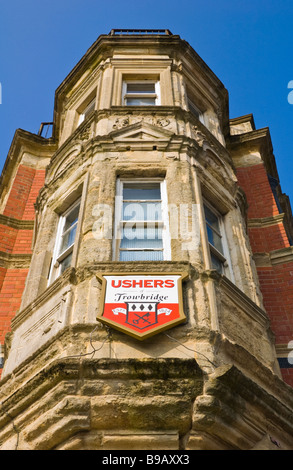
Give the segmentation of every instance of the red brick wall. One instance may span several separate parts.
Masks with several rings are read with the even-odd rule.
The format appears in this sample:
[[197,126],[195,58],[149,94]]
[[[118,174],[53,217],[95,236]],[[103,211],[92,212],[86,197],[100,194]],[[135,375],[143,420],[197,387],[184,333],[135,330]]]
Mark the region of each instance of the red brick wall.
[[237,168],[237,174],[239,185],[244,189],[249,204],[248,213],[248,218],[263,218],[280,214],[270,186],[264,165],[261,162],[261,164],[248,167]]
[[249,228],[248,232],[250,240],[252,251],[255,253],[269,252],[290,246],[286,232],[283,224],[282,223],[278,224],[264,227],[254,227]]
[[18,230],[18,229],[10,227],[6,225],[0,224],[0,251],[5,253],[22,254],[30,254],[31,252],[32,238],[33,234],[33,230],[27,229]]
[[20,164],[11,189],[9,195],[4,212],[2,213],[7,216],[18,219],[22,219],[23,214],[25,210],[31,190],[36,170],[32,168],[21,165]]
[[18,230],[14,228],[10,227],[6,225],[0,224],[0,251],[4,252],[5,253],[12,253],[12,252],[17,235]]
[[0,342],[3,346],[6,333],[10,331],[10,327],[11,321],[20,306],[21,298],[25,284],[26,277],[29,269],[7,269],[6,275],[2,285],[0,296]]
[[[277,264],[270,267],[257,267],[261,290],[263,295],[264,306],[270,318],[272,331],[274,332],[276,339],[276,345],[288,345],[289,341],[293,341],[293,262],[289,263]],[[247,167],[237,168],[237,174],[239,185],[245,190],[248,204],[248,219],[263,219],[278,215],[279,213],[278,207],[271,189],[265,168],[263,164]],[[269,227],[266,223],[264,226],[249,227],[248,232],[253,253],[266,253],[283,248],[289,247],[290,245],[283,223],[272,223]],[[281,363],[281,370],[284,381],[293,387],[293,368],[289,366],[286,358],[282,358]]]
[[34,176],[28,197],[25,207],[22,219],[25,220],[33,220],[35,216],[35,210],[34,205],[36,201],[39,192],[42,187],[43,187],[45,179],[45,170],[36,170]]
[[277,337],[279,344],[288,344],[293,338],[293,263],[293,262],[289,263],[276,265],[271,268],[261,267],[258,268],[258,274],[263,295],[264,303],[266,310],[270,317],[272,329]]
[[23,229],[18,231],[17,235],[13,249],[13,254],[31,254],[32,240],[33,234],[33,230],[27,230]]
[[[20,165],[12,185],[3,214],[11,218],[19,220],[34,220],[35,213],[34,206],[39,191],[44,184],[45,176],[45,170],[36,170],[32,168]],[[11,321],[20,307],[22,294],[25,286],[25,282],[28,272],[27,268],[20,269],[14,268],[8,269],[0,268],[0,351],[4,343],[5,335],[10,329]],[[33,230],[27,229],[16,229],[0,223],[0,251],[9,254],[31,254]]]

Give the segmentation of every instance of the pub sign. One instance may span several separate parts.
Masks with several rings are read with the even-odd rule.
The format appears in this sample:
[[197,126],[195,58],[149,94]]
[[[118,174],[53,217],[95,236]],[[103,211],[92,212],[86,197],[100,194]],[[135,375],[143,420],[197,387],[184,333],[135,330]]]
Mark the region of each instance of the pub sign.
[[178,325],[186,320],[183,310],[182,293],[182,282],[187,276],[187,274],[178,273],[166,274],[156,273],[158,274],[141,273],[135,274],[124,273],[122,274],[110,274],[97,276],[102,284],[102,291],[100,311],[97,319],[103,323],[138,339],[142,340],[162,331]]

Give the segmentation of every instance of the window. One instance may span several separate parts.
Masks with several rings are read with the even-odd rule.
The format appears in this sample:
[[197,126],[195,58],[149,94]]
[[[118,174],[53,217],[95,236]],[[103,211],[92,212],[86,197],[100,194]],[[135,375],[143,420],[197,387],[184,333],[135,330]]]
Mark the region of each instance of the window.
[[90,101],[90,102],[85,108],[81,114],[80,113],[78,125],[80,125],[83,121],[87,119],[90,114],[95,110],[95,104],[96,98],[95,98]]
[[170,259],[170,246],[168,224],[168,211],[167,207],[165,181],[149,180],[124,181],[118,180],[118,196],[116,200],[116,259],[123,261],[158,261]]
[[159,105],[159,82],[146,80],[144,81],[129,81],[123,83],[123,95],[122,99],[123,105],[132,106],[144,106]]
[[204,121],[203,114],[194,104],[190,99],[189,97],[188,99],[188,106],[189,110],[198,120],[204,124]]
[[224,272],[224,268],[226,264],[226,258],[224,254],[224,234],[223,227],[222,218],[216,211],[206,204],[204,204],[205,219],[206,223],[207,236],[210,249],[210,252],[212,268],[217,270],[220,274]]
[[51,282],[63,273],[67,267],[71,265],[74,244],[76,235],[80,205],[80,201],[77,201],[60,216],[57,232],[55,247],[51,266],[51,270],[49,278],[49,282]]

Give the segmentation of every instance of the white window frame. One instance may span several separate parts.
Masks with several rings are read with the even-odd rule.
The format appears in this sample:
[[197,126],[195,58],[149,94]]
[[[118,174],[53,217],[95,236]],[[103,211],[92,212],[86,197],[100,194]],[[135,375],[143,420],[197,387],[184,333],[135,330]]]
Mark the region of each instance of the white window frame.
[[[232,278],[233,276],[231,260],[229,252],[223,215],[214,207],[208,201],[204,200],[203,203],[203,212],[205,224],[206,239],[209,247],[210,264],[210,268],[214,270],[212,263],[211,255],[213,254],[220,262],[222,266],[221,274],[225,275]],[[208,238],[207,227],[207,223],[205,213],[205,205],[217,218],[219,227],[219,231],[214,230],[220,236],[223,252],[221,253],[214,245],[209,242]]]
[[[113,241],[113,261],[119,261],[120,257],[120,245],[122,238],[122,229],[125,222],[122,220],[123,208],[123,187],[125,183],[137,183],[141,182],[142,184],[155,183],[160,183],[161,199],[161,203],[162,221],[146,221],[157,226],[160,224],[162,228],[162,242],[163,246],[162,250],[163,254],[163,261],[167,261],[171,260],[171,239],[169,225],[169,220],[166,181],[163,178],[140,178],[130,179],[118,178],[116,187],[115,210],[115,229]],[[136,249],[134,250],[127,250],[130,251],[146,251],[143,249]],[[137,227],[144,222],[141,221],[137,221]],[[154,249],[155,250],[148,249],[147,251],[159,251]],[[130,221],[133,225],[136,222],[132,220]]]
[[[160,93],[160,82],[157,80],[149,80],[145,79],[147,80],[127,80],[123,81],[122,88],[122,104],[125,106],[133,106],[131,105],[127,105],[127,102],[126,102],[128,98],[155,98],[155,106],[160,105],[161,98]],[[129,83],[136,84],[148,84],[152,83],[155,84],[155,93],[145,93],[145,94],[137,92],[138,93],[127,93],[127,86]],[[139,106],[144,106],[142,105],[136,105]]]
[[67,258],[73,252],[76,241],[76,235],[78,232],[78,227],[80,220],[80,213],[81,211],[79,207],[79,211],[78,218],[76,224],[76,232],[75,236],[74,241],[68,248],[61,253],[59,253],[61,245],[64,226],[66,221],[67,216],[75,209],[78,205],[81,206],[81,198],[79,198],[65,211],[60,215],[58,225],[54,249],[51,264],[48,280],[48,285],[52,283],[56,279],[60,276],[62,264],[61,264],[63,260]]
[[86,119],[87,115],[88,113],[88,115],[95,110],[96,98],[95,96],[88,104],[85,108],[82,113],[81,112],[79,116],[78,125],[79,125]]

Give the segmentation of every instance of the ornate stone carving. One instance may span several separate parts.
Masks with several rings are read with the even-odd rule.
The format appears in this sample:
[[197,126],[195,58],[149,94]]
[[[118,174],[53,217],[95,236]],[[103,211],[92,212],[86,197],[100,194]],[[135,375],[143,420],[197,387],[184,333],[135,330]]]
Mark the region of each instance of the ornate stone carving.
[[193,127],[192,125],[193,135],[194,133],[193,137],[197,142],[200,146],[203,146],[204,141],[206,141],[206,138],[203,133],[199,130],[197,126],[194,125]]
[[155,121],[154,125],[159,125],[157,126],[165,127],[169,125],[170,124],[170,120],[166,118],[157,118]]
[[114,131],[116,129],[120,129],[124,127],[126,127],[131,124],[130,123],[129,116],[124,116],[124,117],[116,119],[114,124],[113,127]]
[[81,131],[79,136],[82,141],[85,141],[89,139],[91,135],[91,124],[87,125],[85,128],[81,129],[83,130]]
[[117,118],[114,123],[113,126],[113,130],[117,130],[135,124],[144,122],[152,125],[162,127],[166,127],[171,124],[171,123],[170,119],[164,117],[142,116],[144,117],[128,116],[122,116],[124,117]]

